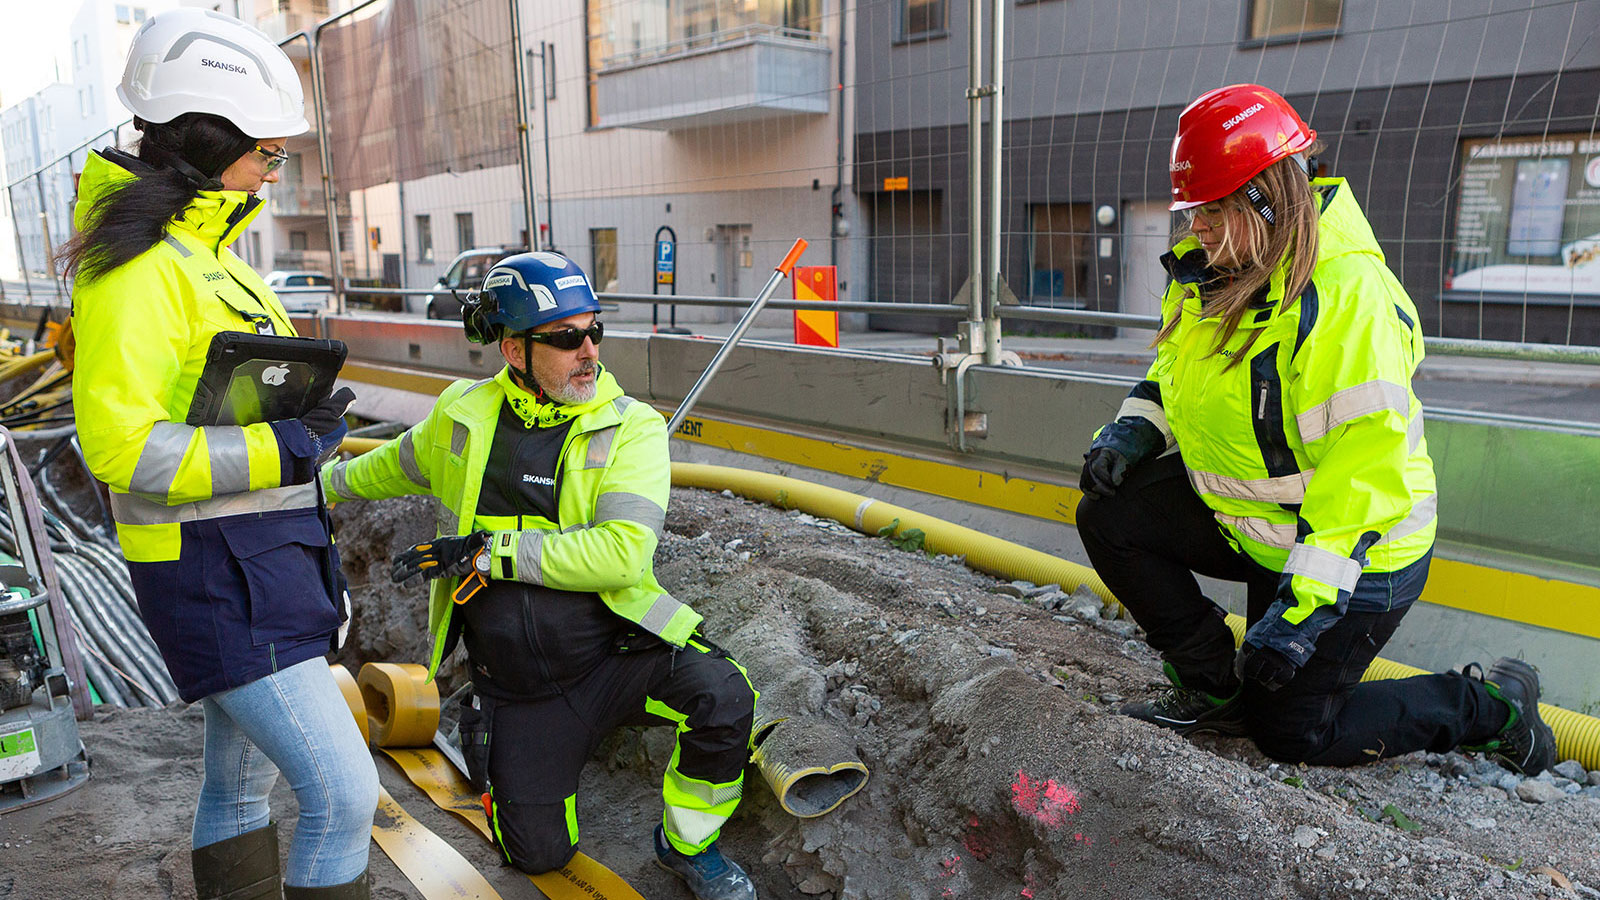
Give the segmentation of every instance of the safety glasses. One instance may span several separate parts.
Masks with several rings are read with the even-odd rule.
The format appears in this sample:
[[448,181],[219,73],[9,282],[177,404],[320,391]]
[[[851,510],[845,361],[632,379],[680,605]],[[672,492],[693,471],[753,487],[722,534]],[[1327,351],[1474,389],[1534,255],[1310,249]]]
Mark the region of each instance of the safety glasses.
[[581,347],[585,338],[592,340],[597,346],[603,338],[603,323],[596,320],[586,329],[568,328],[550,332],[528,332],[523,336],[534,342],[547,344],[559,350],[572,351]]
[[257,145],[254,149],[255,153],[261,156],[265,161],[263,174],[269,174],[275,171],[288,161],[289,156],[284,149],[270,150]]
[[1215,223],[1221,223],[1226,210],[1223,204],[1214,202],[1182,210],[1186,222],[1191,222],[1198,216],[1203,216],[1209,221]]

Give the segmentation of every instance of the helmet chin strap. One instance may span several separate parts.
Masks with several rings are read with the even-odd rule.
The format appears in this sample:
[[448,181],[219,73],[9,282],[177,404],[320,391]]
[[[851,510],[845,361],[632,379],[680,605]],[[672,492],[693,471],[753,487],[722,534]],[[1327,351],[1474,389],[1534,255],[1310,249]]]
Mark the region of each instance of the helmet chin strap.
[[[549,398],[529,369],[519,368],[508,363],[508,367],[518,384],[532,394],[538,402],[543,402]],[[522,336],[523,352],[523,363],[526,367],[530,359],[532,342],[526,331]]]

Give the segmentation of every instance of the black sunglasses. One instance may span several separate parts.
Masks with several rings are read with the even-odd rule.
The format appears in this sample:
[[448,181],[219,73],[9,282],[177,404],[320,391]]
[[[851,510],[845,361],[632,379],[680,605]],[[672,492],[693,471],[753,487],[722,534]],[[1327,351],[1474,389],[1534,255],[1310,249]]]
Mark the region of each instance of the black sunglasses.
[[570,351],[578,349],[587,337],[597,345],[603,340],[603,323],[596,320],[586,329],[568,328],[550,332],[525,332],[523,336],[527,339],[535,342],[547,344],[559,350]]

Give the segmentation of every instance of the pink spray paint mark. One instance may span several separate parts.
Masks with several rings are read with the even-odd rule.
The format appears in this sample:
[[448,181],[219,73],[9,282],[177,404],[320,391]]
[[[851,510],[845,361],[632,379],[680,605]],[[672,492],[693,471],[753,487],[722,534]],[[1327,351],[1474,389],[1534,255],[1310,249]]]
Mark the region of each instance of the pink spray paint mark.
[[1019,769],[1017,779],[1012,786],[1014,808],[1051,828],[1058,828],[1064,823],[1065,817],[1079,812],[1081,804],[1075,791],[1050,779],[1033,780]]

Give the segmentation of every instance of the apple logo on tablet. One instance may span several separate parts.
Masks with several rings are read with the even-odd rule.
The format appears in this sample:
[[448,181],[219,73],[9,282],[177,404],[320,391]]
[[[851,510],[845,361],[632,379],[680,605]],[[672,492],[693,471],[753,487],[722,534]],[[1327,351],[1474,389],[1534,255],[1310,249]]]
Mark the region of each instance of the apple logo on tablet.
[[262,373],[261,379],[264,384],[275,386],[279,386],[284,384],[286,378],[290,371],[288,367],[280,364],[266,368]]

